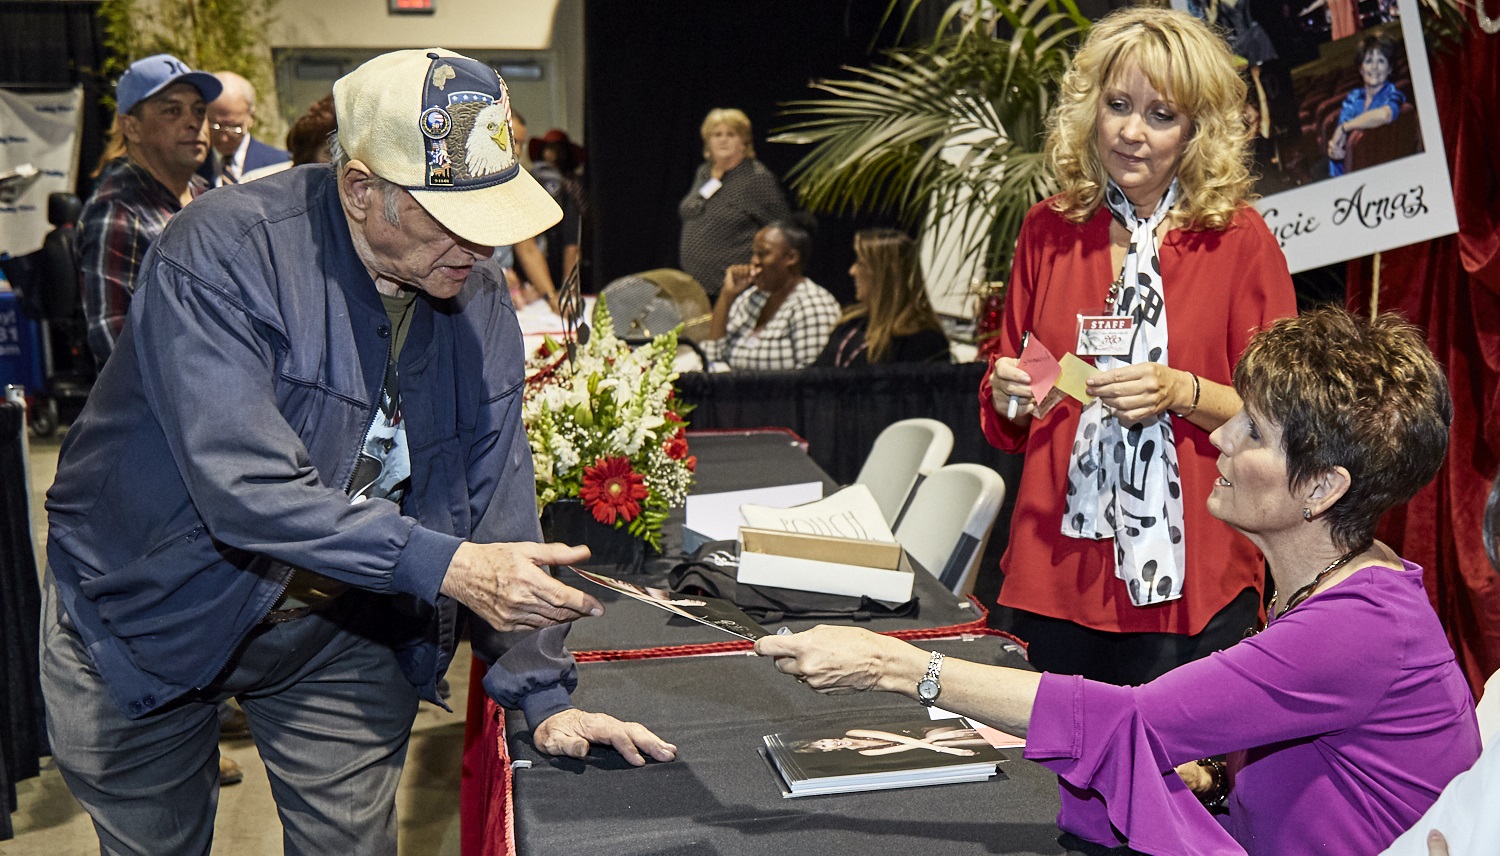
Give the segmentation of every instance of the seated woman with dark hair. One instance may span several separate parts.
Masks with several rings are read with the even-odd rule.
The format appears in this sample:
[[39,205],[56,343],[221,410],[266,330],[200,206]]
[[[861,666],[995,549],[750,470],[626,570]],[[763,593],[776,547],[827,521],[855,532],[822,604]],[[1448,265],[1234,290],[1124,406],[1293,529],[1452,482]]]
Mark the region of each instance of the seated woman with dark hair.
[[951,362],[949,346],[927,294],[915,243],[904,233],[889,229],[867,229],[856,234],[854,242],[856,261],[849,271],[855,283],[856,303],[844,311],[814,367],[846,367],[882,363],[915,362]]
[[[777,657],[776,667],[823,693],[874,689],[900,693],[1027,738],[1026,756],[1057,772],[1065,791],[1092,801],[1064,800],[1059,826],[1092,843],[1160,854],[1375,854],[1420,817],[1448,781],[1471,765],[1481,750],[1470,693],[1424,589],[1421,570],[1372,538],[1381,513],[1408,499],[1433,478],[1444,458],[1453,411],[1444,374],[1417,331],[1388,315],[1371,322],[1326,308],[1278,323],[1252,340],[1233,376],[1244,408],[1211,436],[1221,455],[1208,511],[1247,536],[1266,556],[1276,587],[1264,630],[1223,651],[1186,664],[1141,687],[1118,687],[1071,676],[1034,673],[956,660],[862,629],[827,626],[757,641],[757,653]],[[1205,806],[1227,805],[1227,822],[1221,827]],[[1227,765],[1209,758],[1228,753]]]
[[1406,100],[1404,95],[1389,79],[1395,59],[1395,43],[1381,36],[1372,35],[1362,39],[1359,50],[1359,66],[1362,85],[1352,90],[1342,103],[1339,122],[1329,140],[1328,151],[1331,177],[1345,174],[1346,143],[1350,132],[1380,127],[1395,122]]
[[772,223],[755,233],[750,264],[732,265],[725,271],[723,285],[715,302],[707,338],[699,344],[712,369],[759,370],[784,370],[802,368],[812,364],[824,347],[839,315],[839,304],[833,296],[802,273],[812,245],[808,229],[795,221],[785,220]]

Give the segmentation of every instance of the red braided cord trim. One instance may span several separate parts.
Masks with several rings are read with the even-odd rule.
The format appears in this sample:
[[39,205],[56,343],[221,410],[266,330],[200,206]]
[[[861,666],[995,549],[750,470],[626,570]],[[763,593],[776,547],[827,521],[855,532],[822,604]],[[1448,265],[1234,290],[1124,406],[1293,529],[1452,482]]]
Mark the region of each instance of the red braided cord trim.
[[493,712],[497,726],[497,751],[503,769],[505,802],[504,825],[505,854],[516,854],[514,803],[514,775],[508,748],[505,710],[488,698],[487,705]]
[[[754,644],[747,640],[734,640],[725,642],[670,646],[662,646],[640,649],[573,651],[576,661],[581,663],[731,654],[749,652]],[[971,622],[940,627],[892,631],[882,634],[907,641],[914,641],[949,638],[965,635],[987,635],[1004,637],[1025,648],[1025,643],[1010,634],[987,627],[987,609],[971,594],[969,598],[979,616]]]

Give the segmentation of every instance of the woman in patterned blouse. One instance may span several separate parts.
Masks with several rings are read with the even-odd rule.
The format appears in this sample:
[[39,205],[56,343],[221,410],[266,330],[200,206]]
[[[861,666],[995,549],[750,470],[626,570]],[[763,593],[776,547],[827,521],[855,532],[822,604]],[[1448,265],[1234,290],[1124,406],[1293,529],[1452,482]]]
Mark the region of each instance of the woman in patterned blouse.
[[750,119],[738,109],[716,109],[710,112],[701,126],[705,162],[697,168],[691,187],[678,206],[682,224],[679,249],[679,267],[694,278],[704,289],[711,303],[716,297],[726,267],[743,261],[751,251],[753,239],[758,230],[790,214],[786,198],[776,176],[755,158]]
[[834,296],[804,276],[802,270],[810,250],[810,237],[806,228],[791,221],[778,221],[760,230],[754,237],[750,264],[730,265],[723,274],[722,288],[715,304],[708,339],[700,344],[713,370],[781,370],[803,368],[813,363],[824,347],[841,311]]

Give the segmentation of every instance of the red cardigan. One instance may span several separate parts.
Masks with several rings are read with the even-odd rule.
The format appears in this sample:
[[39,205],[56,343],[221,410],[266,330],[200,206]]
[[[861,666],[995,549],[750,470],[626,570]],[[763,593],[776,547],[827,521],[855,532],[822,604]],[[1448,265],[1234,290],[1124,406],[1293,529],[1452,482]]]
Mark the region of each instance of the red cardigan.
[[[1180,418],[1173,423],[1183,494],[1187,573],[1181,599],[1149,607],[1132,606],[1124,583],[1114,576],[1113,542],[1067,538],[1059,533],[1069,455],[1081,407],[1070,398],[1024,429],[993,410],[988,374],[979,389],[981,423],[988,440],[999,449],[1026,452],[1025,466],[1016,494],[1009,544],[1001,563],[1005,576],[999,603],[1105,631],[1195,633],[1245,588],[1263,589],[1263,558],[1246,539],[1207,513],[1206,501],[1218,472],[1209,433]],[[1295,296],[1284,256],[1259,214],[1247,206],[1224,231],[1169,231],[1159,251],[1168,321],[1170,365],[1225,385],[1252,334],[1277,319],[1296,314]],[[1109,238],[1110,214],[1102,207],[1087,224],[1075,225],[1051,209],[1047,200],[1031,208],[1022,227],[1009,283],[1000,333],[987,348],[989,358],[1017,354],[1022,332],[1028,330],[1058,357],[1074,348],[1078,313],[1100,314],[1113,275]]]

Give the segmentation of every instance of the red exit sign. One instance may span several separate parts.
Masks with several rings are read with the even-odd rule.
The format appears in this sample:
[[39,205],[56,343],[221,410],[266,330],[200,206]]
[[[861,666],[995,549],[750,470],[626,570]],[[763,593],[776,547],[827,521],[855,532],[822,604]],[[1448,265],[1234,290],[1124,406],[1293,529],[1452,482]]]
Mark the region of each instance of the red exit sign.
[[431,14],[435,12],[435,0],[388,0],[389,14]]

